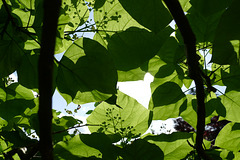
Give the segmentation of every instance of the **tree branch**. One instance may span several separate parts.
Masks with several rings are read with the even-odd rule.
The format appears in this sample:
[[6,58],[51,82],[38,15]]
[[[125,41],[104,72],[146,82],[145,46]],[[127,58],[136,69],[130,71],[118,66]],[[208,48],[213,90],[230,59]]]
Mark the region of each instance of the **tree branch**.
[[164,0],[164,1],[173,17],[180,31],[183,38],[186,50],[186,54],[189,71],[189,77],[195,81],[196,89],[197,103],[198,107],[197,108],[197,130],[196,145],[196,149],[198,153],[199,156],[205,159],[210,159],[205,153],[202,145],[203,143],[203,135],[205,128],[205,95],[204,91],[203,80],[201,74],[201,70],[199,66],[198,58],[196,52],[196,40],[195,36],[180,4],[178,0]]
[[40,93],[39,102],[39,109],[38,114],[39,118],[40,140],[40,152],[43,160],[53,160],[52,133],[52,97],[53,65],[54,51],[55,47],[56,35],[58,19],[61,2],[61,0],[55,0],[47,1],[49,0],[44,0],[44,10],[43,27],[42,32],[41,47],[39,61],[39,95]]

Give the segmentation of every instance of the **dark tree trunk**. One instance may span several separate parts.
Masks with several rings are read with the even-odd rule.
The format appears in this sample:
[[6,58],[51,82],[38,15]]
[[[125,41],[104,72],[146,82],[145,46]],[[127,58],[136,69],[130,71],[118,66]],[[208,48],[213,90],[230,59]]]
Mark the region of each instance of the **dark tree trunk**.
[[203,146],[203,136],[205,128],[205,96],[201,69],[200,70],[198,59],[196,52],[196,40],[195,36],[187,19],[184,13],[178,0],[164,0],[164,1],[173,17],[180,31],[183,38],[186,50],[186,54],[189,72],[189,77],[194,80],[196,86],[197,108],[197,132],[196,143],[195,147],[200,157],[206,159],[211,159],[205,154],[202,144]]
[[54,48],[55,50],[56,33],[61,0],[44,0],[44,12],[43,25],[41,43],[41,48],[39,62],[39,95],[40,93],[39,102],[39,109],[38,114],[39,118],[40,140],[40,152],[43,160],[53,160],[52,132],[52,98],[53,70]]

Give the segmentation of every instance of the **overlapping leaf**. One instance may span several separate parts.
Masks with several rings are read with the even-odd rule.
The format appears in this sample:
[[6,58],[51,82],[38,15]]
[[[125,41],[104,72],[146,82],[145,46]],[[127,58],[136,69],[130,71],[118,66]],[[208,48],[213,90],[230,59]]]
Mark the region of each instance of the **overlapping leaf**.
[[30,88],[31,89],[37,89],[38,87],[38,62],[39,56],[38,54],[28,55],[27,54],[23,56],[22,62],[17,70],[18,78],[19,83],[20,83],[26,87]]
[[96,1],[95,4],[94,18],[97,28],[97,29],[105,31],[106,33],[111,35],[112,33],[110,32],[119,31],[123,31],[129,28],[130,27],[139,27],[144,28],[135,20],[124,10],[122,6],[119,2],[118,0],[114,0],[110,1],[100,0],[102,1]]
[[157,87],[152,94],[151,100],[149,106],[149,108],[153,110],[153,119],[159,120],[164,120],[170,118],[174,118],[178,116],[179,115],[180,107],[183,105],[187,105],[184,103],[186,98],[180,87],[175,83],[173,82],[167,82]]
[[83,143],[89,146],[99,150],[102,154],[102,158],[107,160],[116,159],[117,157],[117,153],[115,148],[111,141],[108,137],[108,136],[102,133],[92,133],[91,135],[83,134],[80,135],[80,137]]
[[219,64],[223,65],[224,64],[239,64],[239,49],[240,33],[240,29],[239,31],[240,23],[236,20],[240,19],[240,12],[238,6],[240,5],[240,1],[236,0],[233,0],[232,4],[227,8],[222,16],[216,32],[216,34],[213,45],[213,54],[212,61]]
[[163,32],[158,36],[153,33],[147,31],[147,30],[136,28],[130,28],[123,32],[117,33],[116,33],[108,39],[108,47],[109,51],[113,57],[115,63],[118,70],[126,71],[137,68],[150,59],[155,55],[157,54],[161,47],[169,36],[172,30],[170,28],[165,30],[165,32]]
[[190,2],[195,9],[203,16],[209,16],[213,14],[224,10],[231,4],[233,0],[214,0],[210,1],[206,0],[191,0]]
[[193,7],[193,8],[190,9],[187,16],[193,31],[195,33],[197,40],[197,42],[213,42],[216,31],[216,29],[220,20],[222,13],[223,12],[217,12],[208,16],[204,16],[200,14],[198,10]]
[[[20,65],[17,70],[18,82],[25,87],[32,89],[37,92],[38,92],[38,66],[39,54],[39,50],[38,50],[31,51],[31,54],[25,54],[22,59],[22,61]],[[54,93],[56,86],[56,82],[57,66],[56,61],[53,65],[53,90],[52,90]]]
[[87,6],[83,0],[63,0],[62,3],[62,10],[60,11],[69,16],[68,22],[66,27],[65,30],[68,31],[73,31],[86,22],[89,16],[89,11]]
[[30,109],[34,108],[36,105],[33,99],[34,99],[34,95],[33,95],[32,91],[24,87],[17,83],[14,83],[12,84],[6,88],[4,92],[2,91],[5,95],[7,97],[2,97],[3,102],[1,103],[0,104],[0,117],[1,117],[6,120],[10,120],[16,116],[24,114],[24,111],[29,108]]
[[224,106],[226,109],[226,119],[234,122],[240,122],[240,118],[238,113],[240,112],[240,102],[239,95],[240,97],[240,92],[236,91],[230,91],[226,93],[225,94],[220,96],[219,98],[221,98],[221,102]]
[[[183,70],[179,67],[178,63],[180,63],[184,57],[184,53],[182,47],[178,43],[175,38],[171,37],[173,38],[168,39],[158,53],[153,59],[149,61],[149,72],[155,77],[151,85],[152,96],[149,104],[149,108],[153,110],[154,114],[154,119],[165,119],[173,117],[177,117],[179,114],[179,108],[183,105],[186,98],[184,94],[181,90],[183,75],[184,75]],[[171,110],[171,112],[168,111]]]
[[57,80],[57,87],[60,92],[69,104],[72,101],[79,104],[83,103],[100,101],[105,100],[109,97],[116,92],[117,73],[111,59],[108,54],[107,50],[97,42],[93,40],[85,38],[81,38],[73,43],[69,49],[65,53],[59,64]]
[[232,66],[227,65],[225,66],[223,66],[220,70],[221,76],[221,80],[224,85],[227,86],[227,91],[235,90],[239,91],[240,89],[239,79],[240,77],[240,72],[239,74],[240,66],[238,65],[230,65]]
[[187,96],[186,94],[187,100],[187,104],[185,105],[183,105],[179,108],[180,116],[194,128],[196,129],[197,123],[197,104],[196,97],[197,96],[188,94]]
[[134,99],[120,92],[118,92],[117,104],[121,107],[122,107],[122,109],[114,105],[111,105],[107,103],[103,102],[96,107],[95,109],[87,119],[88,124],[98,125],[100,126],[89,126],[89,130],[93,133],[94,132],[104,132],[107,134],[114,134],[118,133],[122,135],[123,137],[134,136],[141,134],[143,134],[148,128],[151,122],[151,112],[145,108]]
[[22,56],[24,54],[22,49],[19,47],[22,46],[23,48],[23,43],[21,42],[17,42],[14,40],[2,41],[1,39],[0,44],[0,75],[1,77],[5,77],[14,72],[19,66],[21,62]]
[[153,68],[148,67],[150,62],[147,61],[154,57],[164,45],[169,38],[169,36],[173,31],[171,27],[167,27],[156,35],[153,33],[143,29],[135,28],[130,28],[123,32],[116,33],[111,37],[107,39],[108,43],[108,48],[110,53],[113,58],[117,68],[119,71],[118,73],[120,81],[128,81],[139,80],[143,79],[143,76],[147,71]]
[[148,141],[142,139],[138,139],[138,140],[133,141],[131,145],[126,146],[126,148],[123,148],[124,152],[124,154],[122,156],[123,158],[131,160],[138,159],[144,159],[159,160],[163,160],[164,158],[164,154],[160,148],[156,145],[148,142]]
[[234,151],[238,152],[240,149],[240,124],[238,123],[229,123],[222,129],[216,139],[215,145],[222,148],[232,151]]
[[80,135],[77,135],[73,137],[73,138],[68,141],[62,141],[58,143],[54,146],[54,155],[56,159],[60,159],[62,160],[67,159],[71,159],[76,160],[80,158],[85,158],[90,157],[101,158],[102,156],[100,151],[84,144],[82,140],[81,139]]
[[94,5],[94,18],[96,25],[97,32],[96,33],[94,37],[94,40],[96,40],[104,46],[108,45],[106,39],[110,37],[114,33],[123,31],[129,28],[130,27],[135,27],[144,28],[126,12],[121,5],[118,0],[109,1],[103,0],[99,1],[96,1]]
[[169,135],[165,134],[157,135],[159,136],[148,135],[145,137],[143,139],[158,146],[163,152],[164,154],[164,160],[178,160],[183,158],[193,149],[189,145],[187,141],[188,140],[192,137],[192,134],[188,133],[176,132]]
[[119,0],[119,1],[127,12],[137,21],[144,26],[152,31],[156,33],[160,31],[166,27],[171,21],[172,19],[168,11],[163,4],[163,2],[158,0],[144,1],[146,0]]

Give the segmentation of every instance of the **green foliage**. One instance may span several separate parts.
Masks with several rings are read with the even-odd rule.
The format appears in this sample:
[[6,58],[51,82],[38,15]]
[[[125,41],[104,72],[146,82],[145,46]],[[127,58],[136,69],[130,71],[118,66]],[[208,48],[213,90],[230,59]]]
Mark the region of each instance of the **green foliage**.
[[122,108],[120,108],[115,105],[111,105],[105,102],[103,102],[96,107],[96,108],[87,119],[88,124],[91,125],[99,125],[97,126],[89,126],[89,129],[92,133],[97,132],[108,134],[110,134],[110,136],[119,134],[122,138],[128,138],[129,140],[132,138],[137,137],[146,132],[151,122],[152,117],[152,113],[140,104],[134,99],[128,96],[121,92],[118,92],[118,95],[116,104],[120,106]]
[[61,141],[55,145],[54,150],[55,154],[55,158],[58,159],[76,159],[76,160],[80,158],[87,157],[92,157],[92,156],[96,157],[101,158],[102,155],[100,151],[84,144],[82,140],[80,135],[79,135],[74,136],[74,137],[67,141]]
[[[196,129],[197,123],[197,100],[191,78],[189,78],[183,41],[177,26],[173,29],[169,25],[172,20],[171,14],[162,0],[158,0],[63,0],[58,21],[55,54],[63,53],[61,60],[54,59],[53,91],[57,90],[68,104],[72,102],[79,105],[90,102],[96,102],[96,109],[88,111],[87,124],[71,116],[60,116],[59,112],[53,110],[52,128],[55,159],[81,159],[128,160],[199,159],[196,150],[190,145],[195,143],[195,134],[176,132],[169,134],[154,135],[150,134],[144,135],[153,120],[164,120],[181,116],[186,121]],[[43,17],[43,0],[1,0],[0,5],[0,159],[23,159],[34,152],[34,156],[40,156],[36,150],[39,141],[38,102],[38,96],[34,96],[33,91],[38,92],[38,62],[41,46],[41,40]],[[179,0],[182,7],[197,39],[197,52],[202,71],[209,77],[212,85],[217,85],[218,91],[214,93],[209,91],[205,82],[206,123],[209,123],[212,116],[220,116],[220,120],[231,120],[220,132],[212,146],[210,141],[204,141],[206,153],[214,159],[239,159],[240,141],[240,115],[240,83],[239,60],[240,40],[239,24],[240,15],[240,0]],[[142,80],[147,72],[155,78],[151,85],[151,96],[148,108],[144,107],[131,97],[117,90],[117,82]],[[78,127],[88,126],[91,134],[83,134],[79,132]],[[84,38],[83,34],[90,32],[94,34],[93,39]],[[12,73],[18,76],[18,81],[14,83],[10,77]],[[208,60],[207,55],[212,56],[211,67],[206,67]],[[26,153],[20,152],[23,148],[27,149]],[[222,91],[221,86],[226,87],[226,91]],[[183,92],[183,87],[187,87],[187,91]],[[93,11],[93,18],[89,15]]]
[[[226,149],[230,151],[239,151],[240,148],[239,143],[239,131],[240,127],[239,123],[229,123],[221,130],[216,140],[216,146],[218,146],[222,148]],[[227,135],[229,136],[226,136]]]
[[173,133],[170,135],[162,134],[157,136],[153,135],[148,135],[143,139],[149,142],[157,145],[163,151],[164,155],[164,159],[174,160],[178,160],[183,158],[193,149],[189,145],[187,141],[188,140],[192,137],[192,134],[186,133]]
[[57,85],[58,89],[68,103],[73,102],[80,104],[84,103],[101,101],[106,99],[116,92],[117,74],[116,70],[112,62],[111,57],[109,57],[108,51],[97,42],[93,40],[85,38],[80,38],[73,43],[68,49],[59,63],[57,79]]
[[119,1],[127,12],[137,21],[144,26],[152,31],[156,33],[160,31],[168,25],[172,19],[169,13],[165,7],[162,1],[154,0],[151,1],[147,3],[145,1],[131,0],[127,1],[123,0],[119,0]]

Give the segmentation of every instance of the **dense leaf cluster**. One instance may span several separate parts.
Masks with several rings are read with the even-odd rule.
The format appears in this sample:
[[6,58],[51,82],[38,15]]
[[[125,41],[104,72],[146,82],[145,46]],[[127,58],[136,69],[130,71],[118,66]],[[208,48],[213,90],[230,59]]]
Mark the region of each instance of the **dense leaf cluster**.
[[[86,124],[70,116],[59,117],[59,112],[53,110],[52,128],[54,159],[124,159],[128,160],[139,159],[164,160],[195,159],[200,158],[195,149],[196,137],[195,132],[175,132],[171,134],[154,135],[145,133],[153,120],[164,120],[181,116],[187,122],[179,121],[188,131],[195,131],[197,127],[197,100],[196,95],[181,91],[184,85],[189,91],[194,91],[190,77],[184,47],[183,39],[177,26],[172,28],[169,24],[174,19],[162,0],[62,0],[58,22],[55,50],[55,54],[65,52],[60,61],[54,58],[53,91],[57,90],[68,104],[72,102],[79,105],[90,102],[101,102],[90,114]],[[35,91],[39,95],[38,76],[38,63],[41,45],[43,18],[43,0],[1,0],[0,5],[0,159],[28,159],[42,157],[39,153],[39,123],[37,114],[39,106],[39,96],[34,96]],[[240,17],[240,0],[179,0],[196,38],[196,43],[198,58],[204,81],[206,112],[205,118],[207,126],[217,128],[219,133],[214,135],[215,143],[205,140],[203,145],[207,155],[214,159],[239,159],[240,141],[240,82],[239,62],[240,40]],[[154,76],[154,80],[151,84],[151,98],[147,109],[140,104],[134,99],[117,90],[117,82],[142,80],[147,72]],[[83,134],[78,132],[77,127],[88,126],[92,134]],[[81,35],[87,32],[94,32],[93,39],[85,38]],[[9,77],[13,72],[18,78],[18,82],[13,82]],[[211,123],[211,118],[217,116],[219,119]],[[91,11],[93,13],[94,23],[89,17]],[[209,66],[207,55],[212,57]],[[222,91],[221,86],[226,86],[226,92]],[[215,86],[217,92],[213,92],[211,86]],[[211,140],[210,135],[202,135]],[[69,129],[77,129],[71,133]]]

